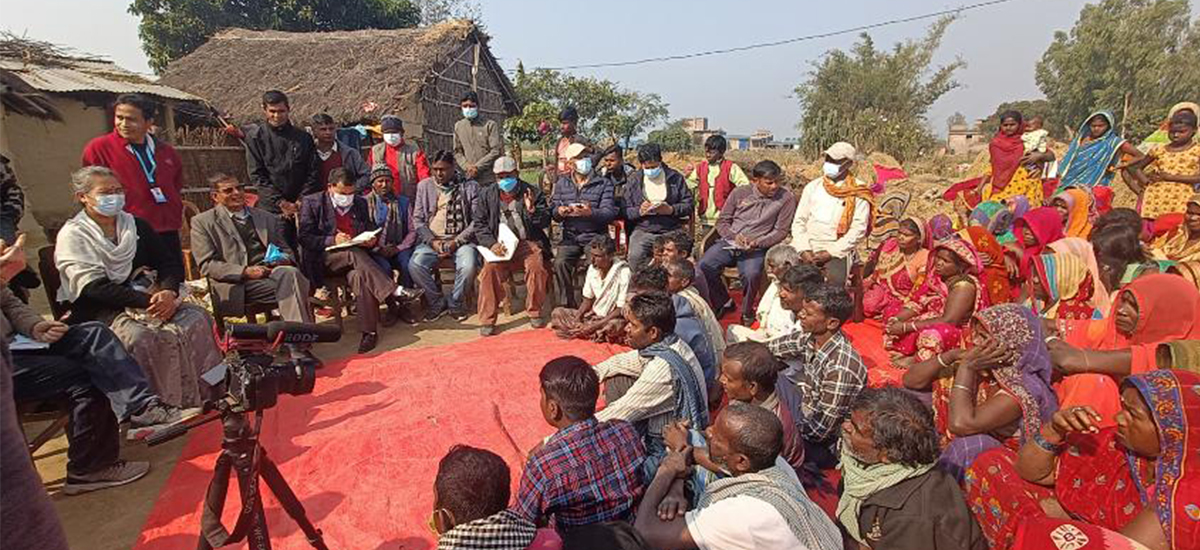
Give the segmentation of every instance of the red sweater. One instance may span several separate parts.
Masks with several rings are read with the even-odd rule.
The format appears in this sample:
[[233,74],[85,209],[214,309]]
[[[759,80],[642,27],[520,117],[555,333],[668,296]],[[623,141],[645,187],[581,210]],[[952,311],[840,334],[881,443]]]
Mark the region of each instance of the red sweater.
[[156,232],[180,231],[182,223],[182,160],[173,147],[159,140],[154,140],[155,180],[168,200],[163,204],[156,203],[141,164],[135,154],[127,148],[128,142],[115,131],[96,137],[89,142],[83,151],[82,166],[103,166],[112,170],[125,189],[126,201],[125,211],[148,222]]

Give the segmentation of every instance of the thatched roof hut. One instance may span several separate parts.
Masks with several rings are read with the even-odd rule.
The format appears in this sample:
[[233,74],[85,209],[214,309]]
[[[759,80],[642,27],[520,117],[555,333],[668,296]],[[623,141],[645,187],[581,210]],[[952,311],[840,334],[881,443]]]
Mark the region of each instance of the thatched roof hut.
[[463,93],[473,89],[480,95],[482,116],[500,121],[520,112],[513,87],[487,46],[488,37],[468,21],[450,21],[426,28],[301,33],[231,29],[220,32],[190,54],[170,64],[162,76],[161,82],[204,97],[232,120],[241,123],[257,121],[262,116],[261,95],[264,90],[279,89],[288,94],[293,111],[293,120],[301,124],[311,115],[324,112],[342,124],[377,121],[383,114],[395,114],[405,121],[407,135],[422,141],[427,150],[450,148],[453,123],[460,118],[459,101]]

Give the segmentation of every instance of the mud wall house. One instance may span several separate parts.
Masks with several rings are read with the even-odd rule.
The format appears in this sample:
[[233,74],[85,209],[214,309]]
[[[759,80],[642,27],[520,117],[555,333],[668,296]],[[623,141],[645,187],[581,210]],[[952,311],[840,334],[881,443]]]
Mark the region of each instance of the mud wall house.
[[385,113],[399,116],[405,123],[406,139],[415,140],[429,153],[452,148],[453,124],[461,119],[460,98],[473,89],[480,96],[480,116],[500,122],[521,112],[512,85],[488,47],[489,37],[467,21],[448,21],[428,28],[300,33],[233,29],[221,31],[192,53],[169,64],[160,82],[205,98],[235,125],[258,123],[262,118],[261,95],[265,90],[278,89],[289,95],[293,123],[305,127],[313,114],[328,113],[339,125],[376,124]]
[[158,117],[156,135],[170,142],[179,111],[201,112],[199,98],[157,83],[101,59],[66,54],[51,44],[7,36],[0,39],[0,87],[3,101],[0,110],[0,148],[10,159],[26,198],[26,215],[21,226],[29,231],[32,217],[51,239],[65,221],[79,209],[69,186],[70,173],[79,168],[83,148],[90,139],[112,130],[112,102],[123,93],[142,93],[158,101],[162,111]]

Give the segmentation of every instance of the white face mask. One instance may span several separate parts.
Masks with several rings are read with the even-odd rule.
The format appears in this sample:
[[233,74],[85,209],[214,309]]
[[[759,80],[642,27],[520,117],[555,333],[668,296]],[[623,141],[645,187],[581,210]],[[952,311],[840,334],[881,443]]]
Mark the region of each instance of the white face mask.
[[383,139],[385,143],[391,146],[395,147],[399,146],[402,142],[402,138],[401,134],[397,133],[383,133]]
[[348,194],[332,193],[332,201],[335,206],[342,209],[350,207],[353,203],[354,199],[354,195]]
[[825,162],[823,165],[823,172],[825,176],[832,179],[838,176],[842,169],[842,165],[837,163]]

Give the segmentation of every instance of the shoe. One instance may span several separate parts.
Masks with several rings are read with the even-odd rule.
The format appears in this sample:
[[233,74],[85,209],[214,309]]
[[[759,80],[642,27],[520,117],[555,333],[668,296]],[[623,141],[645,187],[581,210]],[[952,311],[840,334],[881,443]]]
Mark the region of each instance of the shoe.
[[540,329],[546,327],[548,323],[546,319],[539,317],[535,317],[531,319],[531,324],[532,328],[536,329]]
[[755,316],[742,316],[741,321],[741,325],[745,327],[751,327],[756,320]]
[[425,322],[434,322],[440,319],[448,313],[448,309],[443,308],[439,310],[430,310],[426,312],[423,318]]
[[461,322],[465,321],[470,317],[469,313],[462,309],[455,309],[450,311],[450,316],[457,321]]
[[492,336],[496,334],[496,329],[495,325],[485,325],[480,327],[479,331],[480,335],[485,337]]
[[413,302],[423,297],[424,291],[420,289],[411,289],[400,286],[398,286],[394,296],[402,302]]
[[358,347],[358,353],[368,353],[376,347],[378,338],[377,333],[371,332],[363,333],[363,334]]
[[202,411],[201,407],[184,409],[164,403],[158,400],[154,400],[144,408],[142,412],[134,415],[130,419],[130,425],[126,435],[128,440],[140,440],[158,431],[198,416]]
[[390,327],[396,324],[396,323],[400,318],[400,306],[393,303],[390,297],[387,306],[387,311],[381,321],[382,326],[386,327]]
[[715,314],[718,319],[722,317],[728,313],[733,311],[736,309],[736,305],[731,298],[725,304],[721,305],[719,309]]
[[64,494],[73,496],[102,489],[124,485],[144,477],[150,471],[150,463],[141,461],[119,461],[109,467],[89,474],[77,475],[68,474],[62,490]]

